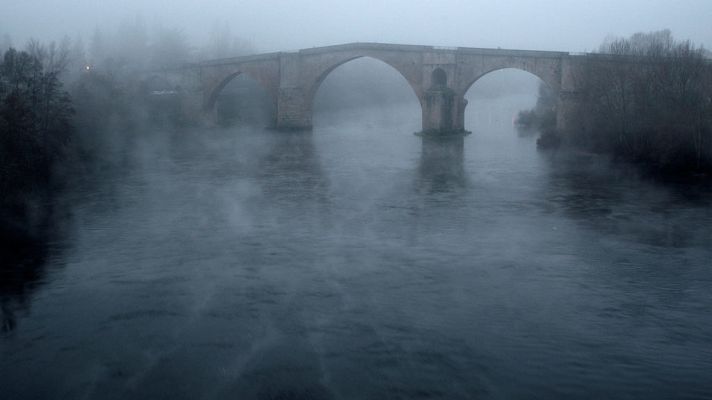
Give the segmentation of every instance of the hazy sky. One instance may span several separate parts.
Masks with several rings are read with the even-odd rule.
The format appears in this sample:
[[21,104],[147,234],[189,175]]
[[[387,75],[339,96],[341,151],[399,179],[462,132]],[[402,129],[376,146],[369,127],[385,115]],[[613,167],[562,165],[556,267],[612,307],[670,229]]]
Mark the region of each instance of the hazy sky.
[[234,33],[251,41],[261,51],[286,50],[357,41],[370,41],[451,46],[492,47],[572,51],[593,50],[607,35],[626,36],[638,31],[648,31],[669,28],[677,38],[688,39],[712,49],[712,0],[487,0],[374,0],[368,1],[306,0],[0,0],[0,34],[10,33],[16,45],[22,45],[30,36],[45,40],[57,39],[66,33],[73,37],[78,33],[88,36],[96,26],[114,28],[119,20],[139,13],[148,22],[180,27],[196,42],[204,40],[214,21],[229,22]]

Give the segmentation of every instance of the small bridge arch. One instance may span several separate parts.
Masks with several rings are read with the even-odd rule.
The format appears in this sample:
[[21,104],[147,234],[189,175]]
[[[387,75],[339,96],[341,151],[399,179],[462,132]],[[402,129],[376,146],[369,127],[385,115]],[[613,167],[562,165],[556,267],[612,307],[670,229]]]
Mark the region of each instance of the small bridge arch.
[[[280,76],[279,71],[279,64],[269,60],[251,60],[251,56],[232,59],[215,60],[199,67],[199,79],[202,96],[201,106],[204,114],[208,115],[210,119],[214,121],[216,117],[216,101],[222,90],[233,80],[243,75],[256,82],[262,87],[276,105],[279,89]],[[234,62],[239,60],[244,62]]]
[[[505,68],[498,68],[484,73],[480,75],[470,84],[463,89],[462,97],[465,98],[466,103],[472,100],[476,107],[480,107],[484,105],[483,101],[494,96],[521,94],[535,94],[539,96],[546,93],[548,103],[550,94],[558,94],[558,86],[552,87],[552,84],[545,81],[538,75],[520,68],[515,68],[507,67]],[[535,104],[528,106],[521,104],[517,104],[520,108],[517,111],[534,108]],[[467,126],[472,126],[472,121],[469,122],[465,120],[463,115],[463,124]],[[554,103],[552,111],[556,114],[558,104]],[[472,114],[467,114],[472,118],[478,119]],[[546,92],[541,92],[543,86]],[[491,77],[495,81],[488,81]],[[476,88],[480,83],[485,86],[480,86]],[[521,90],[526,87],[526,91]]]
[[229,83],[240,76],[245,76],[256,82],[276,101],[277,92],[276,88],[272,87],[259,79],[259,77],[255,77],[249,73],[238,70],[236,71],[216,80],[216,81],[212,87],[205,92],[204,105],[205,110],[214,110],[218,96]]
[[490,70],[480,74],[470,82],[464,86],[460,91],[461,96],[465,96],[475,83],[488,76],[493,73],[500,71],[511,70],[519,71],[527,74],[536,78],[541,82],[542,82],[551,90],[557,92],[560,90],[560,82],[555,80],[547,79],[536,73],[530,71],[515,67],[503,67]]

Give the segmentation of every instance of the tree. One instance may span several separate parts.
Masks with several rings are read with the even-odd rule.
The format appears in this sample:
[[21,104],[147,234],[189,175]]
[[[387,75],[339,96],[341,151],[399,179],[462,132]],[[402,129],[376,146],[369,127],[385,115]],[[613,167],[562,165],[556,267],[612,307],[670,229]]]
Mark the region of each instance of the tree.
[[81,36],[77,35],[71,42],[69,47],[67,68],[66,69],[65,82],[73,82],[77,80],[86,69],[89,64],[83,40]]
[[106,40],[102,31],[97,27],[94,31],[91,38],[90,42],[89,51],[89,60],[90,64],[95,65],[99,65],[104,63],[108,52]]
[[37,233],[35,229],[47,215],[45,211],[46,199],[51,193],[51,180],[53,168],[61,156],[70,134],[70,119],[73,112],[68,94],[62,88],[59,76],[66,65],[66,52],[53,43],[46,48],[33,40],[28,47],[28,51],[18,51],[11,48],[4,53],[0,67],[0,158],[4,161],[0,165],[0,192],[4,193],[0,201],[0,221],[3,228],[16,230],[31,235]]
[[710,148],[712,141],[712,111],[710,103],[712,65],[706,58],[706,51],[686,41],[676,41],[669,30],[647,33],[636,33],[629,38],[607,39],[598,50],[603,54],[588,56],[578,83],[584,94],[577,118],[586,121],[586,129],[574,133],[574,139],[578,144],[658,169],[672,172],[695,171],[712,171],[712,152]]
[[12,39],[10,35],[8,34],[4,34],[2,38],[2,40],[0,40],[0,54],[5,54],[3,53],[12,47]]
[[522,128],[528,129],[535,128],[543,134],[553,133],[556,127],[556,115],[557,97],[555,92],[546,84],[542,82],[539,86],[537,102],[533,110],[521,111],[518,113],[516,123]]
[[150,53],[149,48],[149,37],[146,25],[142,17],[138,15],[134,17],[125,19],[119,24],[116,34],[114,57],[119,64],[129,69],[142,69],[147,65]]
[[230,27],[226,21],[221,23],[216,21],[212,26],[208,42],[203,51],[202,58],[210,58],[214,59],[239,56],[254,53],[254,49],[251,43],[232,34]]
[[191,53],[186,36],[181,30],[174,28],[165,28],[161,27],[156,30],[155,38],[152,45],[152,66],[157,67],[176,66],[189,61]]

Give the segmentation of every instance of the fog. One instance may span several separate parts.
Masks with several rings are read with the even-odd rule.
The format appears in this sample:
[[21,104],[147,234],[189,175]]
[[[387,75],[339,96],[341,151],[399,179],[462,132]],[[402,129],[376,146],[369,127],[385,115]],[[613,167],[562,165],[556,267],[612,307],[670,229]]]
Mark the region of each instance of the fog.
[[[676,72],[707,65],[704,50],[684,41],[712,47],[712,3],[705,1],[463,1],[328,2],[324,1],[0,1],[0,167],[0,376],[0,398],[328,400],[333,399],[712,399],[712,291],[712,183],[712,111],[708,108],[712,74],[682,74],[690,97],[671,97],[664,103],[629,101],[666,117],[657,120],[630,107],[607,109],[589,98],[575,120],[585,127],[568,137],[555,130],[559,93],[534,73],[507,67],[478,76],[464,94],[464,130],[428,134],[423,124],[428,104],[454,92],[433,82],[425,96],[394,66],[369,56],[350,59],[325,73],[308,104],[310,129],[277,129],[278,99],[257,73],[230,73],[214,96],[197,91],[202,113],[192,116],[182,97],[194,92],[190,73],[174,81],[173,68],[186,72],[205,59],[360,42],[588,52],[630,36],[630,49],[648,43],[693,55]],[[641,130],[626,131],[650,158],[634,159],[617,147],[597,148],[582,140],[593,134],[599,141],[634,148],[619,130],[603,131],[629,109]],[[635,67],[624,79],[625,94],[671,93],[648,83],[647,69]],[[613,96],[603,73],[593,69],[594,94]],[[662,160],[678,168],[678,158],[687,169],[662,169]],[[542,145],[548,134],[558,138],[554,145]],[[698,150],[696,164],[686,144]]]
[[253,0],[200,2],[189,0],[153,1],[131,0],[116,2],[85,0],[64,1],[56,0],[41,0],[25,1],[3,0],[0,16],[0,34],[11,34],[17,44],[23,44],[31,37],[46,41],[55,40],[65,34],[88,37],[94,28],[114,25],[120,19],[141,14],[149,23],[181,28],[191,38],[197,42],[207,39],[207,29],[217,21],[227,23],[235,34],[252,42],[262,52],[288,50],[351,42],[380,42],[450,46],[532,49],[581,52],[596,49],[606,35],[622,36],[667,28],[677,35],[712,48],[712,28],[708,21],[712,6],[707,0],[690,0],[673,4],[662,0],[607,0],[594,2],[559,0],[535,1],[446,0],[440,1],[416,0],[391,0],[378,2],[309,0],[305,1]]

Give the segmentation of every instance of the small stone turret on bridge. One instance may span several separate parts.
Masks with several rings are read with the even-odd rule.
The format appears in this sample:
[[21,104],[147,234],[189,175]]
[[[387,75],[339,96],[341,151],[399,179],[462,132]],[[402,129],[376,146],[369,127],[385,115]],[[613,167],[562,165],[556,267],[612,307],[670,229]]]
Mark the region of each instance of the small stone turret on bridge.
[[[473,83],[487,73],[504,68],[515,68],[529,72],[538,77],[559,95],[560,103],[571,96],[574,91],[570,70],[569,54],[560,52],[468,48],[446,48],[427,46],[368,43],[355,43],[287,52],[273,53],[200,62],[187,67],[192,77],[192,84],[185,88],[190,99],[185,103],[196,113],[210,120],[216,118],[216,98],[231,79],[243,73],[261,84],[275,102],[274,126],[283,129],[309,129],[312,125],[312,110],[316,92],[329,73],[342,64],[361,57],[369,57],[387,63],[400,73],[412,88],[422,107],[422,129],[425,134],[442,135],[465,132],[464,114],[467,103],[464,96]],[[562,130],[566,128],[565,104],[558,104],[557,127]]]

